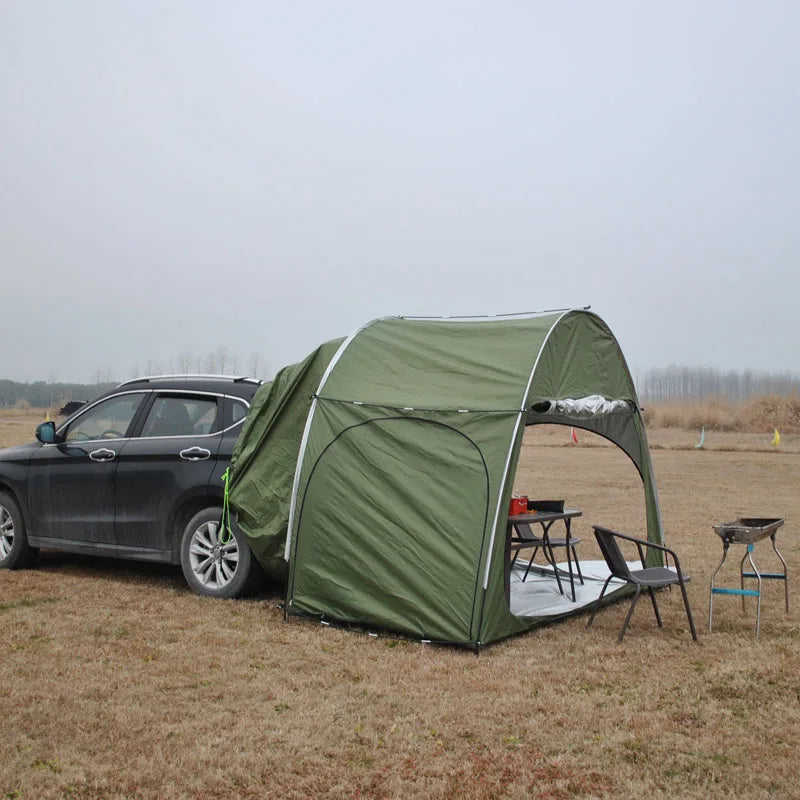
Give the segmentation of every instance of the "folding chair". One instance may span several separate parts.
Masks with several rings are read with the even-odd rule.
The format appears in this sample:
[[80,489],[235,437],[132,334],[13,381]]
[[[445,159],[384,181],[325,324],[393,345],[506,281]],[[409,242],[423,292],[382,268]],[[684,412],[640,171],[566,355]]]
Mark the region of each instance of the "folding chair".
[[584,582],[575,547],[581,541],[579,537],[561,538],[553,538],[548,535],[546,542],[544,536],[538,538],[531,529],[530,523],[514,523],[513,526],[517,535],[511,539],[511,550],[515,552],[511,564],[512,568],[516,560],[520,550],[532,546],[534,550],[522,579],[524,583],[533,565],[535,557],[539,549],[542,549],[546,559],[555,572],[559,584],[559,588],[562,593],[558,571],[553,552],[553,548],[569,546],[578,574],[582,586]]
[[511,539],[511,550],[514,554],[511,564],[512,569],[521,549],[533,547],[533,553],[530,559],[522,580],[524,582],[528,575],[538,551],[543,545],[543,539],[534,535],[529,524],[519,523],[515,523],[513,527],[516,535]]

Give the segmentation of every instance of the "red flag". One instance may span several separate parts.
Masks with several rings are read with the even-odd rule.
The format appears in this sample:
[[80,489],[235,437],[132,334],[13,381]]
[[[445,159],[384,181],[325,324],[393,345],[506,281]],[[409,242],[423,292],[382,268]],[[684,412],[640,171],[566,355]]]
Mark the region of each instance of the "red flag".
[[573,443],[576,444],[578,443],[578,439],[574,427],[572,427],[571,430],[571,438]]

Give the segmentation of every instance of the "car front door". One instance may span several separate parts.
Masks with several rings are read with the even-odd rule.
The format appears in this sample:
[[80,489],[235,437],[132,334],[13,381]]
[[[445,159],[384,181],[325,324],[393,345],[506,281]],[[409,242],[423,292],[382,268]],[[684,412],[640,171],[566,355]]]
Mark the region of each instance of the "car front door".
[[28,498],[32,534],[37,537],[85,543],[112,544],[116,542],[114,528],[114,478],[119,461],[146,393],[140,392],[125,392],[105,399],[91,406],[58,431],[63,440],[56,444],[46,444],[33,453],[30,464]]
[[172,527],[174,511],[193,496],[205,494],[216,461],[221,439],[222,398],[212,394],[192,392],[158,392],[154,397],[138,434],[129,440],[117,467],[115,533],[118,544],[137,549],[142,557],[150,551],[173,550]]

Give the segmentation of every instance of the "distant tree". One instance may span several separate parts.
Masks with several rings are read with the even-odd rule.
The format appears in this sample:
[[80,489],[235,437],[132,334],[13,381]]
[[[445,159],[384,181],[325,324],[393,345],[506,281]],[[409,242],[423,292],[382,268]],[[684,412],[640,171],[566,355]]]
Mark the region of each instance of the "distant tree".
[[225,374],[230,362],[230,360],[226,346],[220,346],[216,352],[216,359],[220,375],[221,374]]
[[250,357],[248,361],[248,369],[250,376],[254,377],[258,377],[259,373],[259,369],[261,362],[260,356],[258,352],[253,352]]

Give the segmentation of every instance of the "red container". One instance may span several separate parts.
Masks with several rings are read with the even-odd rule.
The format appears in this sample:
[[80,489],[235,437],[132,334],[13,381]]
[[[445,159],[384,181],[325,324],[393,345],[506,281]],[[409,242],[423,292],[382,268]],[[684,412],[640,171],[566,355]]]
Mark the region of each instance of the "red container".
[[515,496],[517,495],[511,497],[509,515],[518,515],[527,513],[528,509],[528,496]]

